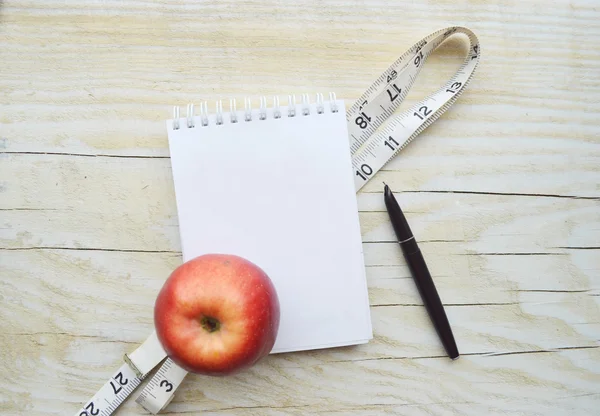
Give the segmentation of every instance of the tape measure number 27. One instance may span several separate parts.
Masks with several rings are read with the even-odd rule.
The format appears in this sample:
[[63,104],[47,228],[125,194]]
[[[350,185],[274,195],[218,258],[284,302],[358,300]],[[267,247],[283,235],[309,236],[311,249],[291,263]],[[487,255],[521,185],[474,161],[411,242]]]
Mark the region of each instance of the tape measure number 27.
[[[347,111],[346,115],[354,173],[355,187],[357,192],[391,159],[453,104],[472,78],[480,59],[480,48],[476,35],[465,27],[448,27],[433,33],[416,43],[390,66]],[[135,401],[153,414],[157,414],[169,404],[187,373],[167,357],[154,332],[146,341],[130,354],[124,355],[125,362],[90,400],[77,411],[76,416],[110,416],[130,396],[154,368],[160,367]],[[429,55],[447,39],[455,35],[466,37],[469,43],[468,54],[456,73],[438,90],[406,111],[393,115],[410,90]],[[387,125],[378,131],[379,127],[389,118]]]

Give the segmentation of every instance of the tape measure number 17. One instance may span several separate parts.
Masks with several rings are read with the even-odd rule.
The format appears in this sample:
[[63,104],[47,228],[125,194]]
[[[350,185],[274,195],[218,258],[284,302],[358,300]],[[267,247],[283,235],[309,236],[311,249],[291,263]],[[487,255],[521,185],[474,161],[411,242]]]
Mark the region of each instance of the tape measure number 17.
[[[416,43],[391,65],[348,110],[346,114],[355,184],[357,192],[393,157],[452,105],[463,91],[472,77],[480,59],[480,48],[476,35],[465,27],[448,27],[433,33]],[[149,338],[132,353],[125,356],[125,362],[90,400],[84,404],[74,416],[110,416],[128,398],[154,368],[163,363],[135,401],[153,414],[157,414],[169,404],[187,373],[167,357],[155,334],[151,333]],[[455,35],[465,35],[469,42],[469,51],[463,63],[455,74],[438,90],[409,109],[395,116],[394,112],[405,98],[430,54],[447,39]],[[379,127],[389,118],[388,124],[378,132]]]

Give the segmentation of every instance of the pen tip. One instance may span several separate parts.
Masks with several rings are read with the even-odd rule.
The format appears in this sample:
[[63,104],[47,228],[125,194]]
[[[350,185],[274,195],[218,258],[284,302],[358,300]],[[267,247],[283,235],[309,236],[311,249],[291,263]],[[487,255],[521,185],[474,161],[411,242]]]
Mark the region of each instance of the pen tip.
[[384,182],[384,193],[387,195],[391,194],[391,191],[388,185]]

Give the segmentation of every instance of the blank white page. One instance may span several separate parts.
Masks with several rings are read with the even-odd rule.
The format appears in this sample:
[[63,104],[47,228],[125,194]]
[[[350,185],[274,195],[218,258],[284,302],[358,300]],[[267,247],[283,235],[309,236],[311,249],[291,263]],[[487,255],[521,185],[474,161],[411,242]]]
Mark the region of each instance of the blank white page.
[[280,329],[272,353],[314,349],[363,343],[372,338],[372,331],[356,197],[343,101],[337,100],[338,112],[330,112],[330,102],[324,102],[325,112],[317,115],[315,104],[310,105],[310,115],[303,116],[299,105],[295,117],[287,117],[287,107],[281,107],[282,117],[276,120],[269,108],[266,120],[259,120],[256,109],[251,121],[245,122],[243,112],[238,112],[238,123],[231,123],[229,113],[223,113],[223,125],[216,125],[214,115],[209,116],[209,126],[201,126],[200,116],[195,118],[195,127],[188,129],[185,118],[180,119],[180,129],[173,131],[171,119],[167,121],[168,135],[184,262],[205,253],[226,253],[244,257],[262,268],[272,280],[277,291],[281,309]]

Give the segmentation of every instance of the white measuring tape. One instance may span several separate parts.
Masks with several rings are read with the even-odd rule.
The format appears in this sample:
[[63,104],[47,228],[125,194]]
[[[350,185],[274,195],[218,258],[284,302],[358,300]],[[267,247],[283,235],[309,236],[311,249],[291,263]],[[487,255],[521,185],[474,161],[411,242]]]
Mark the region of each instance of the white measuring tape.
[[[408,50],[389,67],[348,110],[346,114],[354,174],[355,188],[357,192],[393,157],[451,106],[463,91],[472,77],[480,59],[480,48],[476,35],[465,27],[449,27],[430,34]],[[182,381],[188,373],[167,357],[154,331],[151,336],[132,353],[125,356],[125,362],[104,386],[77,412],[75,416],[107,416],[112,414],[156,367],[165,360],[135,401],[153,414],[157,414],[169,404]],[[393,113],[405,98],[430,54],[444,41],[455,34],[466,35],[470,45],[467,57],[458,70],[444,86],[406,111],[392,117]],[[388,124],[380,131],[375,131],[388,119]]]
[[[480,60],[480,48],[477,38],[473,32],[463,27],[452,27],[434,33],[420,41],[406,52],[382,74],[347,112],[347,117],[353,167],[355,171],[355,189],[359,190],[394,156],[452,105],[468,84]],[[440,89],[408,110],[393,118],[389,122],[380,132],[373,134],[378,127],[391,115],[408,93],[428,56],[448,37],[460,33],[466,35],[470,43],[469,53],[462,65],[452,78]]]

